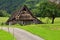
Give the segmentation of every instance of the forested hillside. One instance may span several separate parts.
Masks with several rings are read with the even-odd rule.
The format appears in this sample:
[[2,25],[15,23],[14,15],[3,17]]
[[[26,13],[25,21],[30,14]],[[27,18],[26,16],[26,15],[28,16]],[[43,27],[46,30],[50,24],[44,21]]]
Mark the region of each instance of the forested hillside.
[[35,5],[39,3],[40,1],[44,1],[42,0],[0,0],[0,11],[2,9],[6,10],[10,13],[19,8],[23,5],[23,4],[28,5],[29,8],[35,8]]
[[[48,13],[49,14],[49,17],[51,13],[53,14],[53,12],[54,12],[54,15],[56,15],[56,17],[59,17],[60,16],[60,4],[57,4],[53,2],[52,4],[49,0],[0,0],[0,10],[2,10],[2,11],[0,11],[0,14],[3,14],[5,17],[6,15],[4,15],[5,13],[3,13],[4,12],[4,9],[6,12],[11,14],[13,12],[16,10],[20,9],[22,5],[23,6],[23,5],[27,5],[29,9],[32,11],[33,14],[38,17],[42,17],[43,14],[43,17],[46,17],[47,16],[46,13]],[[0,15],[1,17],[2,15]],[[54,10],[54,11],[53,11]]]
[[0,0],[0,9],[3,9],[9,11],[7,12],[11,12],[17,8],[17,7],[22,5],[25,1],[26,0]]

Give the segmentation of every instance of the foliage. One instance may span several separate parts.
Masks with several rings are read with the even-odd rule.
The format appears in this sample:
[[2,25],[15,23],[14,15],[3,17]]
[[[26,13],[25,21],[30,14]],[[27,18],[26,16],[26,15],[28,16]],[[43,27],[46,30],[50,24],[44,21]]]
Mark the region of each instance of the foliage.
[[12,12],[22,5],[26,0],[17,0],[19,1],[15,0],[0,0],[0,9],[2,9],[7,10],[10,14]]
[[33,9],[31,10],[33,14],[37,17],[40,17],[41,16],[40,11],[36,8],[37,9]]
[[37,7],[37,3],[38,5],[41,1],[45,1],[43,0],[26,0],[25,5],[27,5],[29,9],[30,11],[31,9],[31,11],[35,16],[39,17],[40,16],[39,13],[40,15],[38,8]]
[[15,0],[0,0],[0,9],[4,9],[8,11],[10,13],[11,13],[17,9],[18,9],[23,5],[25,4],[28,5],[29,8],[34,8],[36,6],[33,6],[40,2],[40,0],[17,0],[19,1]]
[[52,23],[54,23],[55,16],[56,18],[58,15],[59,10],[60,11],[57,7],[57,4],[53,3],[46,1],[48,2],[44,2],[40,3],[39,10],[40,10],[40,14],[42,14],[42,17],[47,17],[52,19]]
[[[40,4],[40,3],[49,1],[47,0],[17,0],[19,1],[15,0],[0,0],[0,8],[1,10],[5,10],[10,13],[14,12],[16,10],[17,8],[17,10],[21,8],[21,6],[26,5],[27,5],[29,9],[33,12],[33,14],[37,16],[41,16],[42,15],[41,10],[39,13],[39,9],[37,9]],[[60,16],[60,8],[58,4],[58,6],[59,10],[57,10],[58,12],[57,16]],[[53,4],[55,3],[50,3]],[[50,4],[49,6],[51,7]],[[46,7],[48,7],[47,5]],[[45,2],[45,4],[46,4],[46,3]],[[53,5],[53,7],[54,7],[54,6]],[[48,11],[48,8],[47,9]],[[50,10],[50,9],[49,8],[49,10]]]
[[51,17],[54,13],[54,15],[57,14],[57,12],[56,14],[57,9],[56,5],[49,2],[43,2],[41,3],[40,4],[39,9],[41,14],[42,14],[43,17],[49,17],[47,16]]
[[7,14],[7,11],[3,10],[0,10],[0,17],[6,17],[10,16],[8,12]]

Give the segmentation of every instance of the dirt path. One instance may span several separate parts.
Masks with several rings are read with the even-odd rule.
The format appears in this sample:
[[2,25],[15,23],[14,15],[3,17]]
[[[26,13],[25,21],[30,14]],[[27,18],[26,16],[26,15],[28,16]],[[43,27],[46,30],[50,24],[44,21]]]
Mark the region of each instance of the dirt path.
[[[10,26],[9,30],[11,34],[12,33],[13,35],[13,29],[14,29],[14,35],[16,38],[16,40],[45,40],[41,38],[28,32],[24,30],[18,28],[11,28]],[[3,27],[2,29],[8,32],[8,28],[7,27]],[[1,28],[0,27],[0,29],[1,29]]]

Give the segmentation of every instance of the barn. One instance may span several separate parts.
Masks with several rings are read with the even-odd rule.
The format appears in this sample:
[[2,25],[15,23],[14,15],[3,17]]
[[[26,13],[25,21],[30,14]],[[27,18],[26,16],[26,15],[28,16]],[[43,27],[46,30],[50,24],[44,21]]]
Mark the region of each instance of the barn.
[[25,4],[22,8],[21,6],[21,9],[14,12],[11,16],[7,21],[6,24],[18,24],[16,23],[25,25],[32,24],[42,24],[43,22],[37,19],[28,8]]

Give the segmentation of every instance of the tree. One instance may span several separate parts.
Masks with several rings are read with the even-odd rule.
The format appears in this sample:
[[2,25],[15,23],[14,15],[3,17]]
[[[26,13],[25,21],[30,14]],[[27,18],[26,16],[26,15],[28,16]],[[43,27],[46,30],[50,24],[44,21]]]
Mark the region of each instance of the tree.
[[36,8],[37,9],[33,9],[31,10],[33,14],[37,17],[41,17],[40,11]]
[[39,9],[41,14],[42,14],[42,17],[47,17],[52,19],[52,25],[54,23],[54,19],[55,19],[58,13],[58,11],[57,4],[49,2],[44,2],[40,3]]

